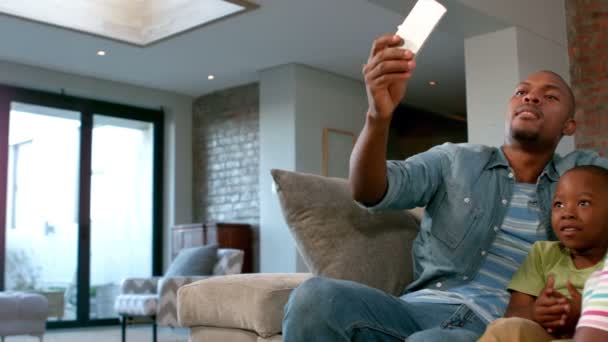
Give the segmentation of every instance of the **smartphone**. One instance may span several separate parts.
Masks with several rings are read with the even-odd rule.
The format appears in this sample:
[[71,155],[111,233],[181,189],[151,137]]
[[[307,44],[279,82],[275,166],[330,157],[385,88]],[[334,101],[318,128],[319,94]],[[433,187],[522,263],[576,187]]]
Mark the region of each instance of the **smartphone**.
[[400,47],[402,48],[411,50],[416,55],[428,37],[444,15],[447,10],[443,5],[434,0],[418,0],[414,7],[407,16],[400,26],[399,24],[397,34],[404,40],[404,44]]

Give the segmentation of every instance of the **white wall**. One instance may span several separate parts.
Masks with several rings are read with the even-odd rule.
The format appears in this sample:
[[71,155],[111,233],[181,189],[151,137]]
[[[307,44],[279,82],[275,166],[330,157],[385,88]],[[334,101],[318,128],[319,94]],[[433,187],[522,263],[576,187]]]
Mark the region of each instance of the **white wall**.
[[465,40],[465,59],[467,102],[467,120],[468,142],[493,146],[500,146],[504,141],[504,125],[508,100],[519,80],[517,53],[516,28],[510,28],[504,30],[471,38]]
[[364,84],[360,82],[308,67],[299,65],[296,70],[297,93],[296,104],[296,167],[298,171],[317,174],[322,174],[322,136],[324,127],[349,131],[358,135],[363,126],[368,106]]
[[332,128],[350,131],[357,135],[363,126],[367,103],[364,85],[360,82],[301,65],[290,64],[261,72],[260,90],[260,179],[261,213],[260,228],[261,272],[306,272],[307,268],[296,250],[295,243],[281,214],[277,196],[272,192],[269,172],[270,168],[278,168],[316,174],[322,174],[322,142],[323,128]]
[[480,12],[503,21],[509,25],[516,26],[527,30],[556,43],[563,46],[567,46],[567,36],[565,6],[565,1],[572,1],[570,0],[462,0],[457,0],[462,3]]
[[[527,30],[517,27],[512,27],[500,31],[477,36],[465,40],[465,60],[467,95],[467,115],[469,142],[496,146],[500,146],[504,142],[505,122],[508,101],[518,83],[532,73],[542,70],[552,70],[563,76],[569,82],[569,61],[566,47]],[[558,147],[558,153],[564,154],[574,149],[573,138],[565,137]]]
[[192,216],[192,142],[191,135],[192,101],[191,97],[152,89],[76,75],[13,63],[0,61],[0,83],[10,85],[58,93],[63,89],[67,95],[77,96],[136,106],[152,108],[158,108],[162,106],[165,112],[165,139],[164,146],[165,156],[163,208],[164,212],[163,233],[165,243],[164,252],[165,267],[169,259],[170,236],[169,229],[175,223],[190,223]]
[[296,95],[295,82],[295,67],[291,65],[285,65],[266,70],[260,72],[260,119],[259,123],[260,131],[260,164],[259,185],[260,207],[260,228],[259,232],[260,248],[260,272],[291,272],[295,271],[296,257],[295,245],[283,218],[276,193],[272,189],[273,182],[270,173],[271,168],[295,170],[295,99]]

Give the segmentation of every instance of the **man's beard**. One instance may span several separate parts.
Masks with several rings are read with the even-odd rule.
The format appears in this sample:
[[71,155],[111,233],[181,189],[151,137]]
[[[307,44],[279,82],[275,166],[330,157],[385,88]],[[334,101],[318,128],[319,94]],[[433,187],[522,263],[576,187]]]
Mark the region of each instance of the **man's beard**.
[[537,131],[528,131],[515,128],[512,126],[510,127],[511,135],[512,139],[519,142],[526,143],[537,142],[539,138],[539,132]]

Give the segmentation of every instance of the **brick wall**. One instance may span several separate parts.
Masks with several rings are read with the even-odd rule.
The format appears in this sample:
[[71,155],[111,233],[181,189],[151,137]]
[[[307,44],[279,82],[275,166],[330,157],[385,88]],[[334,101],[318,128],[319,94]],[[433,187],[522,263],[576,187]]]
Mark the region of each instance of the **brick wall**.
[[195,222],[239,222],[252,224],[255,230],[254,237],[254,271],[258,269],[258,261],[259,194],[259,89],[258,84],[249,84],[203,96],[195,100],[193,106],[193,205],[193,214]]
[[575,138],[576,147],[595,150],[604,156],[608,156],[608,0],[566,0],[566,13],[567,17],[571,82],[577,101],[577,116],[578,126]]

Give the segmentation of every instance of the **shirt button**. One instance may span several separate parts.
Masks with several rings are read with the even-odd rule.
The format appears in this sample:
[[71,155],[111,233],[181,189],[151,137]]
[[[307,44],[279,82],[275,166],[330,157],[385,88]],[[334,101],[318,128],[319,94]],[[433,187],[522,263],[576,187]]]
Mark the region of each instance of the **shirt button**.
[[506,199],[502,199],[502,203],[503,205],[507,205],[508,201]]
[[470,198],[466,197],[465,199],[464,197],[464,202],[468,204],[469,202],[470,204]]
[[481,255],[484,256],[488,253],[485,251],[481,251]]
[[512,175],[514,174],[510,172],[508,175],[509,178],[513,178],[514,175]]
[[463,276],[462,279],[466,281],[467,279],[468,281],[468,276]]
[[494,226],[494,228],[493,228],[495,232],[498,232],[499,231],[499,227],[498,226]]
[[443,284],[441,282],[437,282],[436,285],[437,289],[438,288],[442,287]]

